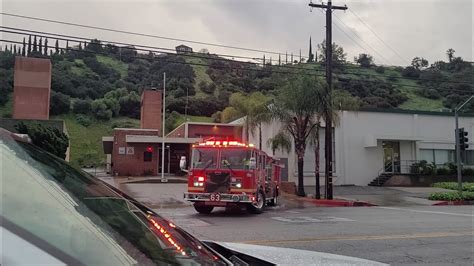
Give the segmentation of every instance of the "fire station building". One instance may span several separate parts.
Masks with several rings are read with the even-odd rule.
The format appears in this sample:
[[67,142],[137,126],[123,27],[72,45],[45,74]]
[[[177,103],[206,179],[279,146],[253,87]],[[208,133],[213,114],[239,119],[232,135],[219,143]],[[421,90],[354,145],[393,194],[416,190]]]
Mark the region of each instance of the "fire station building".
[[162,143],[164,142],[165,155],[164,172],[168,174],[175,174],[180,172],[179,163],[181,156],[189,157],[192,144],[208,139],[217,138],[235,140],[241,140],[242,132],[242,127],[239,125],[235,125],[215,123],[185,122],[163,138],[162,135],[162,94],[160,90],[144,90],[141,99],[141,119],[140,128],[115,128],[113,132],[113,136],[106,136],[102,138],[103,142],[103,148],[107,158],[108,171],[113,175],[126,176],[133,176],[156,175],[161,173],[161,169]]

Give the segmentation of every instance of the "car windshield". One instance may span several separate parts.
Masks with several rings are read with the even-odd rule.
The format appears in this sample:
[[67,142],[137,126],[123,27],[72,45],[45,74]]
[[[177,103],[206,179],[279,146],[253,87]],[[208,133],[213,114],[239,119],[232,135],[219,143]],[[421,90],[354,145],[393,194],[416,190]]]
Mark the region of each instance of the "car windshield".
[[223,148],[221,151],[221,168],[228,167],[232,169],[249,169],[249,164],[251,156],[251,151],[244,149]]
[[198,148],[193,150],[192,157],[192,168],[195,169],[215,169],[217,166],[217,149],[205,148]]
[[1,197],[0,213],[3,224],[11,224],[37,239],[41,239],[42,243],[63,254],[67,264],[104,265],[201,264],[219,264],[223,263],[215,253],[181,229],[140,204],[124,197],[100,181],[77,170],[58,158],[30,144],[13,140],[9,134],[0,131],[1,181],[0,185]]

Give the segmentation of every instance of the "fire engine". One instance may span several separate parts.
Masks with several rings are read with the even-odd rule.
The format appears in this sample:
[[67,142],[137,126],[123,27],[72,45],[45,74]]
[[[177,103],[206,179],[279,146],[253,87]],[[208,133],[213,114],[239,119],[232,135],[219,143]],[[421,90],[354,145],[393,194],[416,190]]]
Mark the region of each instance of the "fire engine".
[[181,157],[180,166],[183,171],[188,172],[188,190],[184,195],[185,200],[192,202],[197,212],[207,214],[211,213],[215,207],[245,206],[250,213],[261,213],[266,206],[273,206],[278,204],[281,167],[278,160],[274,159],[252,145],[236,141],[206,141],[192,145],[190,168],[186,170],[186,157]]

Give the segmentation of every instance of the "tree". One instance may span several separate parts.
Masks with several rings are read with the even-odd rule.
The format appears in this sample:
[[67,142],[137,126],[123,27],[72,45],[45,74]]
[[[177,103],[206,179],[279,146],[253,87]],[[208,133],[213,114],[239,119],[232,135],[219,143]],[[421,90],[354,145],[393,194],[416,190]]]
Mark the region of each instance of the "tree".
[[359,64],[361,67],[366,68],[370,68],[373,64],[374,66],[374,61],[372,56],[368,54],[362,53],[363,54],[359,54],[359,56],[354,58],[355,63]]
[[[332,44],[333,58],[333,66],[336,67],[341,66],[346,62],[346,58],[347,54],[344,52],[343,48],[335,43]],[[319,61],[325,64],[326,60],[326,42],[324,39],[323,42],[319,44],[318,43],[319,57]]]
[[34,145],[38,146],[46,151],[55,155],[63,159],[67,158],[66,157],[66,152],[69,145],[69,139],[67,135],[63,132],[56,128],[52,127],[46,127],[38,123],[27,125],[21,122],[15,126],[16,130],[21,134],[27,134],[31,139]]
[[448,57],[448,60],[451,64],[453,57],[454,59],[454,56],[455,50],[451,48],[449,48],[446,52],[446,53]]
[[298,167],[298,187],[297,194],[300,196],[305,196],[303,171],[304,163],[304,158],[307,142],[313,130],[317,125],[316,117],[320,110],[320,105],[324,102],[323,89],[325,83],[316,77],[304,76],[289,81],[279,89],[275,101],[269,108],[272,120],[281,123],[281,127],[277,135],[279,140],[285,140],[292,139],[297,157]]
[[67,113],[69,112],[71,103],[70,96],[64,94],[60,92],[51,91],[50,109],[50,113],[53,115],[57,115]]
[[94,100],[91,105],[92,112],[95,117],[100,120],[107,121],[111,119],[112,115],[112,111],[108,109],[107,105],[106,104],[103,99],[96,99],[98,100]]
[[421,70],[427,68],[429,64],[427,60],[423,58],[418,57],[414,57],[412,61],[411,66],[417,70]]
[[73,102],[72,106],[73,112],[76,114],[86,114],[90,112],[91,110],[91,105],[92,101],[88,99],[87,100],[77,99]]
[[254,92],[247,96],[241,93],[236,93],[232,94],[229,100],[230,104],[244,120],[244,125],[246,140],[249,141],[249,133],[253,135],[258,128],[259,140],[259,149],[262,149],[262,130],[261,128],[262,124],[270,120],[270,115],[267,106],[269,102],[269,98],[260,92]]
[[43,53],[42,38],[43,37],[40,37],[38,47],[38,51],[41,55]]
[[22,56],[26,56],[26,41],[24,37],[23,39],[23,43],[21,53]]
[[55,46],[55,54],[59,54],[59,44],[58,39],[56,39]]
[[44,45],[44,50],[43,54],[46,56],[48,55],[48,40],[49,39],[45,38]]
[[314,54],[312,52],[312,45],[311,38],[310,36],[309,45],[309,51],[308,60],[307,62],[309,63],[314,62]]
[[35,34],[34,38],[33,47],[33,52],[37,52],[37,38]]
[[29,35],[28,44],[28,56],[32,51],[32,44],[31,35]]

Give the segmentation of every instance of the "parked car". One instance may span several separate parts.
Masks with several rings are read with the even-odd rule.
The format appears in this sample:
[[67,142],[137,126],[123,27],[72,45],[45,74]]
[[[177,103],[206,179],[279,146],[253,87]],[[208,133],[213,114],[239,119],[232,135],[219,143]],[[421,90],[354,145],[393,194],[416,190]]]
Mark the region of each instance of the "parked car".
[[241,244],[200,241],[179,227],[119,190],[71,166],[61,159],[29,143],[27,136],[14,135],[0,128],[0,189],[1,195],[0,214],[1,237],[0,246],[0,265],[145,265],[234,265],[313,264],[318,262],[326,264],[345,264],[378,265],[378,263],[360,259],[315,252]]

